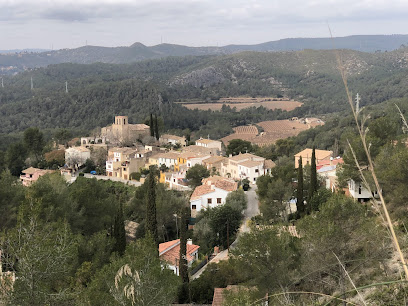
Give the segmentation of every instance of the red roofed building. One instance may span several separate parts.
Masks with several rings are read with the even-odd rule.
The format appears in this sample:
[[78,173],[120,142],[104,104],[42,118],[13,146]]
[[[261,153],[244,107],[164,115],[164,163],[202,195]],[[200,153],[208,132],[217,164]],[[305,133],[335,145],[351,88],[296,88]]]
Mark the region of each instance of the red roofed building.
[[[169,268],[174,271],[175,275],[179,275],[180,251],[180,239],[176,239],[178,240],[174,240],[159,244],[159,254],[160,260],[166,262]],[[193,262],[198,258],[198,250],[200,246],[192,244],[192,240],[188,238],[187,243],[187,261],[189,268]]]
[[203,185],[196,187],[190,199],[191,215],[192,219],[196,217],[197,213],[203,209],[212,208],[225,204],[226,196],[232,191],[237,190],[237,184],[235,181],[217,176],[213,176],[203,180]]

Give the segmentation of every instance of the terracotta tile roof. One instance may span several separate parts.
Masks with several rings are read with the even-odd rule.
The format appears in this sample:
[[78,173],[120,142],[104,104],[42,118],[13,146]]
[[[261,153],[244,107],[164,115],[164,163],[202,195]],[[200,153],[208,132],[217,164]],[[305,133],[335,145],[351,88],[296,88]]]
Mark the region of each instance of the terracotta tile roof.
[[264,167],[267,169],[271,169],[275,167],[276,166],[275,162],[274,162],[271,160],[268,159],[266,160],[265,161]]
[[247,287],[236,285],[229,285],[225,288],[214,288],[214,294],[213,299],[212,306],[222,306],[224,302],[224,295],[225,291],[228,291],[239,292],[239,290],[250,290],[252,289]]
[[172,159],[178,159],[178,158],[180,154],[181,153],[171,152],[166,152],[168,153],[163,153],[159,155],[159,158]]
[[[180,239],[176,239],[178,240],[175,240],[159,244],[159,253],[160,259],[172,265],[178,265],[180,257]],[[200,246],[192,244],[187,244],[187,261],[190,262],[195,258],[191,255],[200,248]]]
[[343,158],[335,158],[331,160],[322,160],[317,163],[316,168],[318,170],[323,167],[326,166],[332,165],[343,164],[344,162]]
[[263,164],[263,161],[255,161],[247,160],[249,161],[239,162],[238,164],[245,167],[250,168],[258,166]]
[[128,127],[129,125],[129,129],[134,130],[143,130],[150,129],[150,127],[148,125],[144,124],[129,124]]
[[212,306],[222,306],[224,299],[223,293],[226,288],[214,288],[214,294],[213,299]]
[[207,178],[204,178],[202,181],[203,185],[207,184],[208,185],[214,184],[217,181],[221,180],[225,180],[225,178],[217,175],[213,175],[215,176],[211,176]]
[[22,171],[22,173],[27,174],[33,174],[39,172],[41,173],[39,174],[44,174],[54,172],[53,170],[40,169],[38,168],[30,167]]
[[90,150],[88,148],[80,146],[76,147],[71,147],[68,149],[66,150],[73,149],[77,151],[86,152],[90,152]]
[[166,134],[162,134],[164,135],[160,136],[160,139],[171,139],[175,140],[184,141],[185,139],[185,137],[175,136],[177,135]]
[[215,142],[219,143],[218,142],[220,141],[208,139],[199,139],[195,141],[197,142],[195,143],[200,143],[207,144]]
[[247,159],[251,159],[255,158],[259,159],[263,159],[264,158],[248,153],[243,153],[245,154],[240,154],[230,157],[229,159],[237,162]]
[[218,156],[213,156],[203,160],[204,164],[205,163],[211,164],[223,161],[225,158],[226,157]]
[[202,185],[195,188],[193,193],[191,196],[190,200],[194,200],[200,198],[202,195],[210,193],[215,191],[216,190],[212,189],[211,185],[209,185],[205,184],[207,185]]
[[[332,156],[333,152],[331,151],[324,150],[320,150],[316,149],[315,151],[316,159],[319,160],[326,159]],[[302,158],[311,158],[312,154],[312,149],[308,149],[308,148],[296,154],[295,157],[302,156]]]
[[208,154],[204,154],[199,152],[183,152],[179,154],[179,157],[186,159],[195,158],[206,156],[208,156]]
[[237,190],[238,184],[237,186],[237,182],[233,182],[226,180],[221,180],[216,182],[215,183],[215,187],[228,191],[233,191]]
[[200,146],[194,145],[190,145],[192,146],[188,146],[184,148],[183,147],[183,152],[191,152],[207,154],[215,153],[216,149],[212,148],[208,148]]
[[30,167],[22,171],[22,173],[27,174],[33,174],[39,170],[41,169]]

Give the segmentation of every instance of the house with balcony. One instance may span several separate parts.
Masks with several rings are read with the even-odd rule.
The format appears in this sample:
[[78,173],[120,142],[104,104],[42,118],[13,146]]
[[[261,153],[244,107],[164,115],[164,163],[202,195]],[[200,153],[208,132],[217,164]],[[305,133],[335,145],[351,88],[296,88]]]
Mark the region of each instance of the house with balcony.
[[20,176],[20,180],[24,186],[29,186],[31,185],[39,179],[39,177],[40,177],[46,174],[54,172],[55,171],[40,169],[31,167],[22,171],[22,173]]
[[221,172],[220,174],[224,177],[228,177],[237,180],[248,179],[251,183],[255,183],[257,178],[260,176],[270,174],[271,169],[275,166],[274,162],[258,156],[248,153],[244,153],[224,159],[221,163]]
[[112,177],[120,178],[126,180],[130,180],[130,174],[134,172],[139,172],[140,168],[144,168],[147,160],[143,157],[138,157],[138,152],[135,148],[126,147],[120,148],[116,147],[112,148],[108,151],[108,158],[106,162],[106,175]]

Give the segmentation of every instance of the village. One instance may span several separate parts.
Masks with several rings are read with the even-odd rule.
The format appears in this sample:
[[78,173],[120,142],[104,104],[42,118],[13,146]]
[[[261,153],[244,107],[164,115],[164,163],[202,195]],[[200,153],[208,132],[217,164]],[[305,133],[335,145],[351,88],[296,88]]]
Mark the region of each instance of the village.
[[[100,135],[91,137],[82,137],[71,147],[60,146],[58,150],[64,150],[65,165],[58,170],[68,183],[74,182],[79,175],[89,178],[115,181],[134,186],[140,186],[145,182],[150,166],[159,170],[158,182],[163,184],[169,189],[186,192],[189,196],[190,208],[190,217],[189,228],[193,230],[196,218],[200,212],[224,205],[229,194],[240,189],[245,190],[248,206],[244,212],[243,223],[239,231],[244,232],[249,230],[248,225],[260,213],[257,192],[257,181],[260,176],[272,176],[272,169],[277,165],[272,161],[250,153],[240,153],[226,156],[225,146],[222,141],[202,138],[196,140],[193,144],[184,137],[174,135],[164,134],[157,139],[152,136],[150,126],[143,124],[130,124],[127,116],[116,116],[113,125],[101,129]],[[299,159],[302,159],[302,167],[310,167],[314,153],[317,174],[321,185],[332,192],[338,192],[337,173],[344,161],[340,156],[334,156],[332,151],[307,148],[293,156],[294,168],[299,168]],[[186,248],[188,264],[192,279],[198,278],[205,269],[207,264],[228,259],[228,249],[214,247],[213,253],[198,264],[194,264],[199,258],[200,246],[193,243],[192,239],[188,239]],[[177,276],[179,275],[180,251],[180,239],[159,243],[159,256]],[[371,193],[360,181],[348,180],[348,187],[342,191],[348,196],[359,202],[365,202],[378,197],[377,193]],[[30,186],[40,177],[53,171],[30,167],[24,170],[20,178],[23,186]],[[209,171],[210,176],[202,179],[197,186],[192,186],[186,177],[189,170],[200,167]],[[104,168],[98,172],[94,170],[84,173],[85,164],[91,160],[104,158]],[[286,216],[297,212],[296,200],[293,196],[284,200]],[[129,239],[133,237],[139,224],[126,220],[126,232]],[[299,237],[294,224],[283,228],[295,237]],[[215,290],[214,301],[220,300],[215,295],[220,295],[223,289]],[[139,139],[148,139],[149,143],[143,145]],[[295,188],[297,182],[293,181]]]

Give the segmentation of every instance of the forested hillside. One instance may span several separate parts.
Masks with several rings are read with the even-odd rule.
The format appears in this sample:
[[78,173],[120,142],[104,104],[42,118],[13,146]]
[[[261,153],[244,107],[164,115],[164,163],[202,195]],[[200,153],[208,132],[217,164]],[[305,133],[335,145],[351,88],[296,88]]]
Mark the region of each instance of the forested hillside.
[[[173,57],[124,65],[104,64],[81,65],[77,64],[60,64],[25,72],[15,76],[3,77],[4,88],[0,88],[0,132],[4,134],[19,132],[31,126],[37,126],[42,129],[68,128],[83,132],[111,123],[115,114],[127,114],[133,123],[144,121],[151,112],[163,117],[166,129],[199,131],[214,138],[225,136],[234,126],[268,120],[293,116],[318,115],[340,112],[348,108],[344,99],[344,90],[337,68],[336,51],[308,51],[268,53],[247,52],[224,56],[184,57]],[[362,106],[380,103],[393,98],[399,98],[408,96],[407,77],[408,49],[404,48],[393,52],[372,54],[346,50],[338,51],[344,62],[352,93],[360,93]],[[188,110],[173,102],[185,100],[215,101],[220,98],[240,95],[257,96],[286,97],[296,99],[304,103],[302,107],[289,113],[258,108],[243,110],[239,112],[226,108],[219,112]],[[64,92],[66,80],[68,84],[68,93]],[[34,89],[30,88],[31,77]]]

